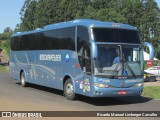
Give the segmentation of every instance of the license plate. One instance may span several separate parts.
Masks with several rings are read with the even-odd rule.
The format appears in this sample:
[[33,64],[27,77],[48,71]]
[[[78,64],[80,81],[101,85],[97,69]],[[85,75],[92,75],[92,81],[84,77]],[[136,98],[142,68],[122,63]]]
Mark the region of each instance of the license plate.
[[120,91],[122,90],[118,91],[118,94],[121,95],[126,95],[127,91]]

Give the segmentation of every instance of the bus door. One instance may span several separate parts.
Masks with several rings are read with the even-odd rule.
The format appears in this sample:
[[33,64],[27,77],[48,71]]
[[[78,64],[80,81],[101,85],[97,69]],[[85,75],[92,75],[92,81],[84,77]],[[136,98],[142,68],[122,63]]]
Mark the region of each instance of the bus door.
[[91,65],[90,50],[90,45],[86,43],[87,44],[84,44],[78,52],[78,58],[80,66],[80,69],[76,69],[76,73],[77,77],[76,78],[79,82],[80,83],[78,87],[80,88],[80,93],[83,94],[89,94],[91,87],[90,89],[91,81]]

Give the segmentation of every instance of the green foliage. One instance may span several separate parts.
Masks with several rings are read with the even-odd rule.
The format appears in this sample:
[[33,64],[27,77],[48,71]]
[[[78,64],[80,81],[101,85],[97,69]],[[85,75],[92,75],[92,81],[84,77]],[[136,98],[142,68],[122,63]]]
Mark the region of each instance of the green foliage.
[[10,27],[6,27],[4,30],[4,33],[13,33],[13,31]]
[[12,33],[13,34],[12,32],[6,32],[1,34],[0,35],[0,40],[5,40],[3,41],[8,40],[9,40]]
[[155,53],[156,57],[160,58],[160,49],[159,45],[160,35],[160,11],[155,0],[26,0],[20,12],[21,16],[21,22],[23,23],[18,24],[15,31],[26,31],[45,26],[45,25],[60,22],[67,21],[79,18],[86,18],[100,20],[104,21],[119,22],[129,24],[138,27],[143,42],[146,41],[150,42],[154,45],[155,49]]
[[10,28],[8,27],[4,29],[4,33],[0,34],[0,48],[4,51],[2,52],[6,53],[7,56],[9,56],[10,42],[11,35],[13,34],[13,30]]
[[4,66],[0,65],[0,72],[8,72],[9,71],[8,66]]
[[26,1],[22,9],[21,13],[22,17],[21,16],[22,22],[22,26],[21,27],[22,31],[24,31],[31,30],[35,28],[35,19],[36,5],[36,0],[26,0]]

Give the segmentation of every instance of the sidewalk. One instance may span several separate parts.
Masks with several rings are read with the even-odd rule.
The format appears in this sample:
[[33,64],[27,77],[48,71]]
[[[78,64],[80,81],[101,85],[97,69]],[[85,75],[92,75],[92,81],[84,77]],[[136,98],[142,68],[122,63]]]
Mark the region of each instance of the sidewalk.
[[144,82],[144,86],[160,86],[160,81],[155,81],[157,82]]

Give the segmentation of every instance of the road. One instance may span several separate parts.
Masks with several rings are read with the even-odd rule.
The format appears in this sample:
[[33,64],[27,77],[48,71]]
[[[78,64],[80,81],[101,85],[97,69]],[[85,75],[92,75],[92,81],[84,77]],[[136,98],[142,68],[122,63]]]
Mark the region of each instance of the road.
[[68,100],[63,96],[63,92],[53,89],[43,87],[34,85],[30,85],[29,87],[23,87],[16,81],[9,77],[9,73],[5,72],[0,72],[0,111],[160,111],[160,100],[155,100],[150,98],[140,97],[136,97],[116,98],[106,98],[96,99],[80,96],[78,100],[72,101]]

